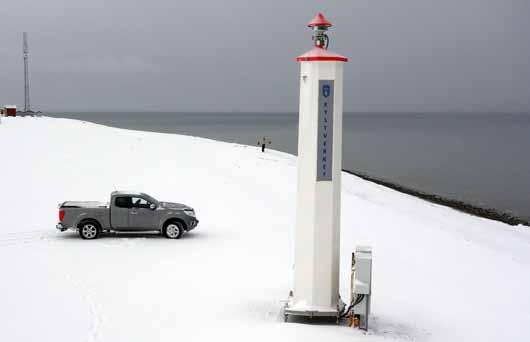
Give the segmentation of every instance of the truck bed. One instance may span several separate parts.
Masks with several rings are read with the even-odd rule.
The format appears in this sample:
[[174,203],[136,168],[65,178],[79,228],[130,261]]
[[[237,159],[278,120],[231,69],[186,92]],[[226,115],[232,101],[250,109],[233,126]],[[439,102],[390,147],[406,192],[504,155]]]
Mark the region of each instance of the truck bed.
[[60,206],[60,208],[106,208],[108,207],[108,203],[104,202],[94,201],[65,201],[67,202],[63,202]]

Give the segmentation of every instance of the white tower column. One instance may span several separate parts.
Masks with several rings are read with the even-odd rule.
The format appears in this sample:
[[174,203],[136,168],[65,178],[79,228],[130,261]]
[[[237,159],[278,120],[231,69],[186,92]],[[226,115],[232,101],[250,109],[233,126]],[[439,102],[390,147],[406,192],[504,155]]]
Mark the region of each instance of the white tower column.
[[328,38],[325,32],[331,25],[322,14],[318,14],[309,25],[315,32],[313,38],[315,46],[312,50],[297,58],[301,65],[298,146],[298,169],[294,283],[293,294],[286,309],[286,315],[333,316],[339,313],[343,305],[339,297],[341,184],[342,154],[343,79],[343,64],[348,59],[327,50]]

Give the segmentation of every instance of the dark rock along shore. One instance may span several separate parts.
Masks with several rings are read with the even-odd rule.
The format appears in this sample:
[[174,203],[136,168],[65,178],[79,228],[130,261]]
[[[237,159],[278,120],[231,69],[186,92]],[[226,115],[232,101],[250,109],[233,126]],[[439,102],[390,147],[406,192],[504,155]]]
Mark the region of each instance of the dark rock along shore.
[[448,198],[434,194],[427,193],[384,180],[380,179],[355,171],[343,169],[344,172],[357,176],[363,179],[392,189],[400,192],[421,198],[430,202],[446,206],[462,212],[477,216],[502,222],[513,226],[520,225],[530,226],[530,222],[505,212],[490,208],[483,208],[458,200]]

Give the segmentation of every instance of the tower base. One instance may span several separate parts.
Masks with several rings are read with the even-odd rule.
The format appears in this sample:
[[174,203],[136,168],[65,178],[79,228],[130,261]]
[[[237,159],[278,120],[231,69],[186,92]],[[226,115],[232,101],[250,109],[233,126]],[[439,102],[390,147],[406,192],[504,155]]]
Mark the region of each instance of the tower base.
[[304,303],[300,302],[296,304],[294,302],[294,298],[292,292],[290,292],[288,299],[283,309],[284,321],[287,322],[290,316],[296,316],[313,318],[314,317],[325,317],[336,318],[338,323],[345,308],[345,303],[339,298],[339,302],[336,308],[328,307],[308,305]]

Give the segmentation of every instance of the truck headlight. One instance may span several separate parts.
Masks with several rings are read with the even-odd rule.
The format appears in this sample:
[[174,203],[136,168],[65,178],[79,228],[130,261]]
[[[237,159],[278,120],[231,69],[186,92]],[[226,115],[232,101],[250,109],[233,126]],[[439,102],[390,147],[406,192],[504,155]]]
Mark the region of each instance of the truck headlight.
[[185,212],[184,213],[189,216],[195,217],[195,213],[193,209],[187,209],[183,211]]

